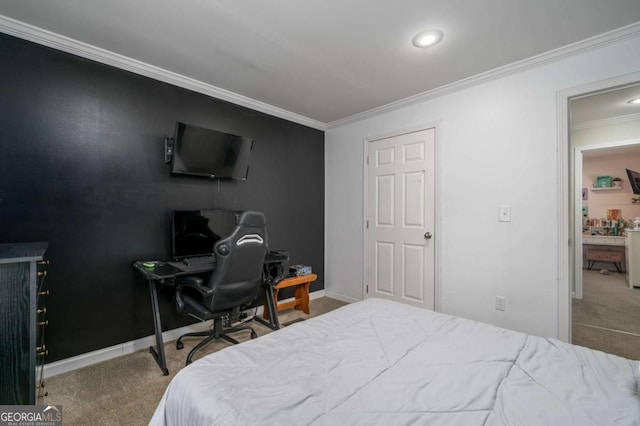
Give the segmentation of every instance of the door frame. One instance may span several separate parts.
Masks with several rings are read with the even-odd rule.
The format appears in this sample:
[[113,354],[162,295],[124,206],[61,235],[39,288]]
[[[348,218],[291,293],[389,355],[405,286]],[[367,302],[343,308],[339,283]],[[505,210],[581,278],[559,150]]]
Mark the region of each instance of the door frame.
[[571,312],[573,288],[575,280],[573,266],[575,258],[574,253],[575,236],[574,231],[575,226],[571,226],[570,216],[575,215],[575,211],[570,210],[571,201],[570,174],[571,169],[570,162],[572,155],[570,151],[570,99],[592,95],[596,93],[640,82],[640,72],[635,72],[612,78],[588,83],[556,92],[557,118],[557,175],[558,189],[557,194],[558,216],[558,274],[557,278],[558,288],[558,314],[557,321],[558,327],[557,334],[559,340],[571,343]]
[[434,204],[435,202],[434,220],[434,311],[441,312],[440,293],[440,283],[441,257],[439,240],[442,238],[441,215],[441,194],[440,143],[442,132],[442,125],[440,120],[435,122],[427,123],[368,136],[363,139],[363,198],[362,202],[363,214],[363,244],[362,248],[363,258],[363,266],[362,299],[366,299],[367,273],[368,263],[367,254],[368,232],[367,232],[368,208],[368,179],[367,158],[369,154],[369,149],[370,143],[378,140],[402,135],[430,129],[435,129],[435,146],[434,171],[435,175],[434,192]]

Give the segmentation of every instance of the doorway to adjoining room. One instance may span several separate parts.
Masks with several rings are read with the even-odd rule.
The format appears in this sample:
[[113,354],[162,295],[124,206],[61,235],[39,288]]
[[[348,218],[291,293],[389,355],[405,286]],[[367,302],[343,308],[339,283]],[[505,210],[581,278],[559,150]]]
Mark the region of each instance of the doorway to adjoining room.
[[640,260],[634,261],[635,251],[628,248],[630,239],[640,237],[640,231],[633,231],[634,219],[640,216],[640,197],[626,169],[640,172],[640,104],[633,104],[632,99],[640,99],[640,85],[635,84],[570,99],[570,151],[572,155],[574,251],[573,286],[571,309],[571,329],[572,343],[633,359],[640,359],[640,287],[635,286],[629,274],[639,274]]

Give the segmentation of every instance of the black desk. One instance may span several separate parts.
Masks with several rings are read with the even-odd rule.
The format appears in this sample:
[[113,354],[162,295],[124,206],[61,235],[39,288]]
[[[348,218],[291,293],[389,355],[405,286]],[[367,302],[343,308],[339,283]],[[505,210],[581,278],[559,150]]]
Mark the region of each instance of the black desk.
[[[143,261],[137,261],[133,263],[134,269],[138,270],[148,282],[150,291],[152,309],[156,342],[156,348],[152,346],[148,349],[165,376],[169,374],[166,363],[157,293],[157,288],[167,285],[174,285],[175,279],[182,276],[211,272],[214,268],[213,264],[192,265],[187,268],[171,262],[157,262],[153,269],[142,266]],[[269,315],[269,321],[264,320],[256,315],[253,319],[274,330],[280,329],[274,298],[273,286],[282,279],[282,276],[273,276],[272,270],[275,265],[279,265],[288,261],[288,256],[274,252],[270,252],[266,255],[263,271],[263,285],[265,293],[265,304],[264,309],[268,309]]]

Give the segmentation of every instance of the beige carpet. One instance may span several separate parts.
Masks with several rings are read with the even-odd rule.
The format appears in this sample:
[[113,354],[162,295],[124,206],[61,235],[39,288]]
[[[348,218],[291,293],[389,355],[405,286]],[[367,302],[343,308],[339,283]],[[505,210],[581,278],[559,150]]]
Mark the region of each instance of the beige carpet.
[[640,360],[640,288],[630,289],[625,280],[625,275],[612,272],[608,275],[601,274],[596,270],[583,270],[583,300],[573,299],[572,304],[572,343],[629,358]]
[[[165,342],[165,350],[170,376],[164,376],[147,350],[140,351],[87,367],[53,377],[45,381],[48,396],[39,399],[38,404],[59,404],[63,406],[64,425],[147,425],[169,382],[184,365],[188,351],[201,340],[194,338],[184,340],[185,348],[179,351],[175,349],[175,342]],[[284,326],[336,309],[346,303],[325,297],[310,301],[311,316],[296,310],[288,310],[280,313],[279,318]],[[197,353],[194,360],[231,345],[225,341],[214,341]],[[252,323],[259,337],[272,331],[258,323]],[[249,332],[240,332],[233,335],[237,340],[244,341],[249,339]]]

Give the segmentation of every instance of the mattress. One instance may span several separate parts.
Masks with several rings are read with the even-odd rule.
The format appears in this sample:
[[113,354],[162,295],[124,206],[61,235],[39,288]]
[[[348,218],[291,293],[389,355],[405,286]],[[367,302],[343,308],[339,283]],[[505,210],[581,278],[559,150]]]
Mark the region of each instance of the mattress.
[[180,371],[169,385],[151,420],[151,425],[253,425],[257,424],[370,425],[403,425],[407,424],[460,425],[640,425],[639,362],[545,338],[537,337],[382,299],[366,299],[258,338],[208,355]]

